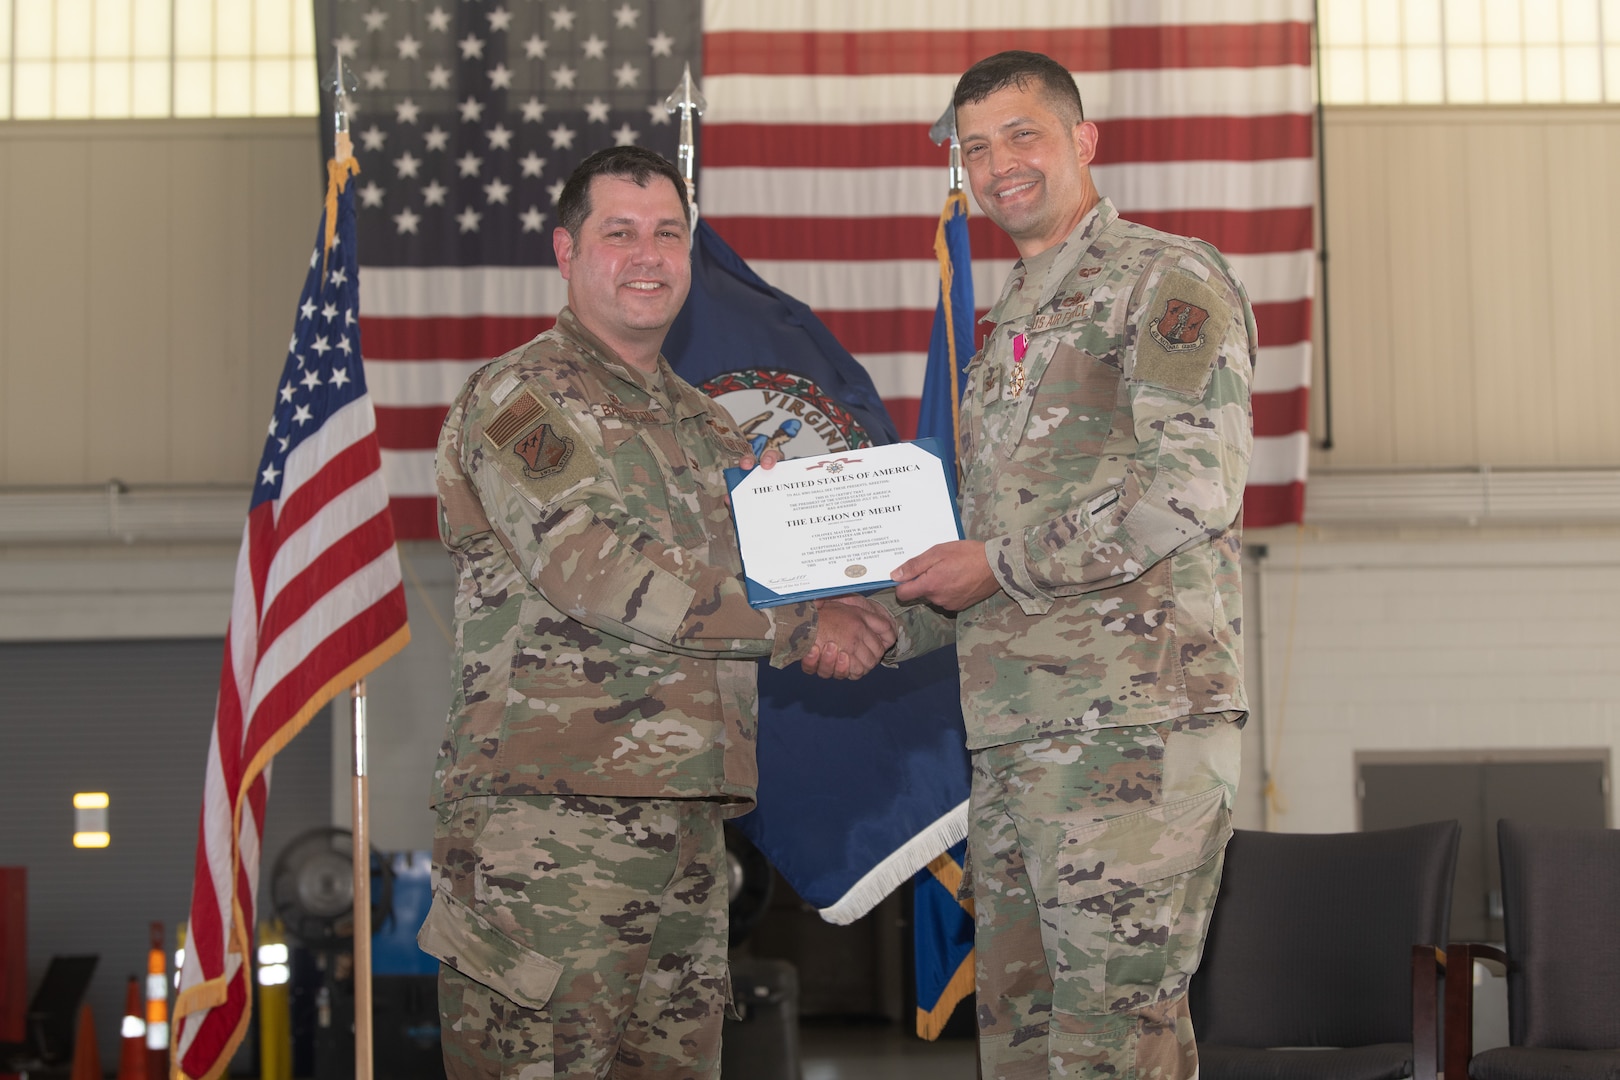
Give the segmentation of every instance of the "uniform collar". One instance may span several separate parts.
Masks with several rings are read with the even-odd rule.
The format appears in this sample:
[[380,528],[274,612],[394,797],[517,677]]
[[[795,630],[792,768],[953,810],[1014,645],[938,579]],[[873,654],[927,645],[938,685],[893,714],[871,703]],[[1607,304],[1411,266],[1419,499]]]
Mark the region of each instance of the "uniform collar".
[[655,402],[675,418],[682,419],[703,413],[706,409],[698,394],[676,375],[660,352],[655,371],[647,372],[627,363],[609,346],[583,325],[569,307],[564,306],[557,316],[556,329],[582,348],[601,369],[605,379],[615,381],[618,385],[609,384],[609,391],[624,404],[633,408],[644,408],[648,402]]
[[[1052,301],[1063,282],[1079,263],[1095,240],[1119,217],[1110,199],[1102,198],[1075,226],[1061,243],[1061,249],[1046,271],[1043,281],[1036,284],[1040,291],[1034,310],[1039,311]],[[997,302],[980,321],[994,325],[1001,322],[1010,300],[1024,285],[1024,262],[1021,258],[1014,264]]]

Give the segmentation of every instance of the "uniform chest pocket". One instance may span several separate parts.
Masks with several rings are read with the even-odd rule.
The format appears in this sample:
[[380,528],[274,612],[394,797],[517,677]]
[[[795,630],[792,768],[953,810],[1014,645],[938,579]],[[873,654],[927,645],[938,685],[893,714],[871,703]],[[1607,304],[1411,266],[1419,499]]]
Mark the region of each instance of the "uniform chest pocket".
[[668,450],[676,449],[673,438],[659,439],[659,432],[626,424],[602,429],[604,453],[612,464],[621,499],[633,520],[643,522],[648,529],[669,543],[693,549],[701,544],[703,535],[692,505],[695,482],[692,468],[684,456]]
[[[1058,345],[1041,375],[1017,440],[1017,456],[1028,459],[1049,459],[1057,469],[1072,477],[1076,457],[1095,459],[1105,449],[1115,418],[1122,381],[1119,369],[1084,351],[1067,344]],[[1085,466],[1088,473],[1096,466],[1094,459]]]

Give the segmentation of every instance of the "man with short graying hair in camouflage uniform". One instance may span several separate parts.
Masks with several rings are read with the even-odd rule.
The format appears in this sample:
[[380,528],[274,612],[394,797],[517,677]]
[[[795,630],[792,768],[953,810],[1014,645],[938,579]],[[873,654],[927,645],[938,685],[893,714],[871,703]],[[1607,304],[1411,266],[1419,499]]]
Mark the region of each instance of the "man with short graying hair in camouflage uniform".
[[435,775],[434,895],[418,941],[439,960],[444,1063],[450,1080],[569,1078],[704,1080],[718,1076],[720,1035],[729,993],[726,863],[721,818],[746,812],[755,797],[756,656],[780,666],[806,658],[818,674],[858,678],[897,640],[891,617],[865,599],[755,611],[747,604],[722,469],[755,465],[747,443],[723,408],[676,376],[658,350],[690,287],[688,207],[684,181],[669,163],[651,151],[623,146],[587,157],[564,186],[553,244],[569,298],[553,329],[475,372],[457,397],[441,431],[437,462],[440,532],[457,570],[454,697]]
[[996,327],[970,367],[961,414],[961,517],[969,540],[937,546],[894,571],[899,596],[956,612],[963,707],[973,761],[968,862],[976,913],[977,997],[983,1077],[1001,1080],[1087,1075],[1181,1078],[1198,1072],[1185,991],[1201,955],[1217,892],[1239,766],[1239,726],[1246,715],[1240,644],[1240,516],[1251,446],[1250,386],[1256,339],[1250,304],[1226,262],[1211,245],[1121,220],[1089,175],[1098,140],[1067,69],[1040,54],[1011,52],[985,58],[961,76],[953,99],[972,192],[983,211],[1012,237],[1021,256],[989,318]]

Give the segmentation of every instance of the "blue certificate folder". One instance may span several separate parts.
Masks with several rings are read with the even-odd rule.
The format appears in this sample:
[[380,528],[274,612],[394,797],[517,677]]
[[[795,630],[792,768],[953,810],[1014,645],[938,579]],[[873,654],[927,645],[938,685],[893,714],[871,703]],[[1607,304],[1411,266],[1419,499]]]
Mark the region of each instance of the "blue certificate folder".
[[[826,597],[878,591],[895,586],[892,579],[859,581],[833,588],[813,589],[796,592],[777,592],[758,583],[748,575],[746,554],[743,558],[744,579],[748,601],[756,609],[778,606]],[[943,475],[951,503],[957,540],[963,536],[957,504],[957,486],[953,468],[948,467],[944,451],[938,439],[930,437],[914,440],[911,444],[927,452],[937,461]],[[724,470],[729,490],[733,490],[749,475],[748,471],[734,467]],[[884,447],[865,447],[844,453],[859,453]]]

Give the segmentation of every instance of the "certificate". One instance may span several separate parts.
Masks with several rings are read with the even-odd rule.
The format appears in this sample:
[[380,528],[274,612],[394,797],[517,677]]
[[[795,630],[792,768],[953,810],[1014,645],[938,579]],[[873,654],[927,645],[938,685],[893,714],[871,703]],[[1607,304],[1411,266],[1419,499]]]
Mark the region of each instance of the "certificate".
[[894,585],[888,575],[894,568],[936,544],[962,539],[951,482],[935,439],[927,439],[782,461],[770,469],[727,469],[749,603],[757,609],[822,597],[877,590]]

